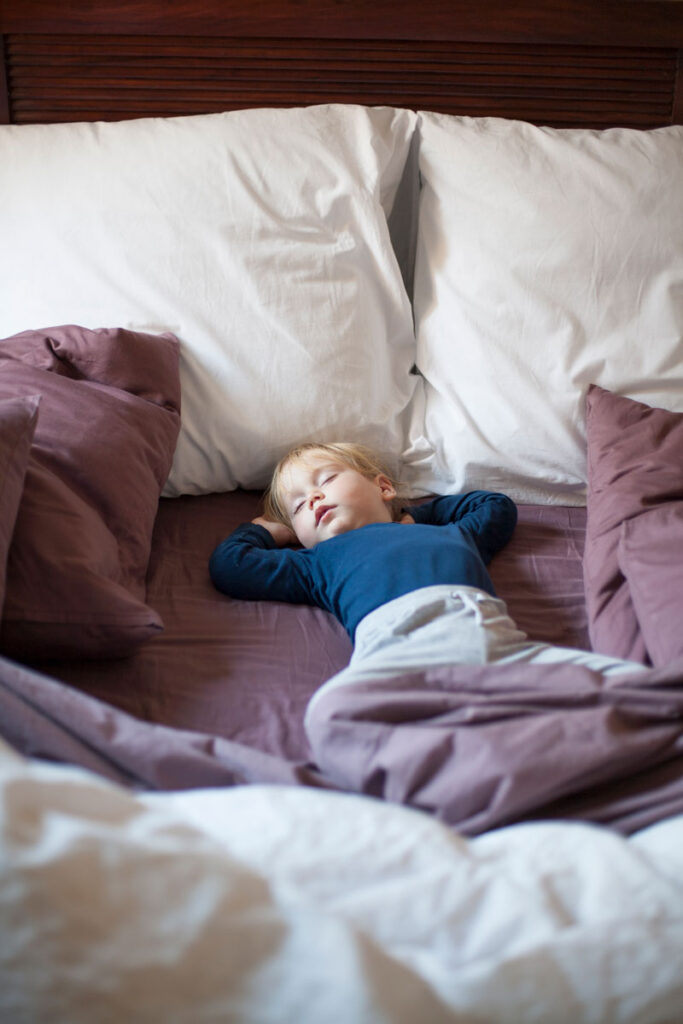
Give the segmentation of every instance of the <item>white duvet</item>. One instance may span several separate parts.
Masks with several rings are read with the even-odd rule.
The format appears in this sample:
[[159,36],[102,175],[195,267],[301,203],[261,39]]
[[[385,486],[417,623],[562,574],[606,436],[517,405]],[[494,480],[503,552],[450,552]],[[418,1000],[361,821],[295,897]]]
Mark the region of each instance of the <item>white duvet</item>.
[[588,825],[556,823],[515,826],[466,841],[422,814],[364,798],[306,789],[254,787],[136,796],[83,770],[25,760],[0,744],[1,841],[0,858],[0,1020],[11,1024],[127,1022],[276,1022],[306,1024],[457,1021],[546,1022],[675,1022],[683,1020],[683,817],[669,819],[628,839]]

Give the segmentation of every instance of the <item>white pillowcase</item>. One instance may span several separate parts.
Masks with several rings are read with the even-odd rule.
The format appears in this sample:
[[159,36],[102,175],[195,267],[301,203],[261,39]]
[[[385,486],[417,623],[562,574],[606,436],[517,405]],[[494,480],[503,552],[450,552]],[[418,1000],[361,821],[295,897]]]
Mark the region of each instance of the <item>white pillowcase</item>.
[[409,374],[415,355],[411,311],[386,225],[407,156],[417,116],[406,110],[330,105],[282,110],[263,109],[204,116],[109,123],[0,127],[0,337],[30,328],[76,323],[89,327],[120,326],[152,332],[171,331],[181,339],[182,429],[166,494],[199,493],[265,485],[276,459],[300,439],[357,440],[398,456],[405,434],[405,411],[417,382]]
[[419,368],[426,379],[425,409],[416,408],[412,429],[413,450],[405,474],[416,490],[455,492],[478,487],[503,490],[519,501],[584,504],[586,483],[584,401],[588,384],[595,382],[612,391],[668,409],[683,411],[683,127],[653,130],[554,130],[501,119],[475,119],[425,113],[419,114],[421,191],[414,301]]

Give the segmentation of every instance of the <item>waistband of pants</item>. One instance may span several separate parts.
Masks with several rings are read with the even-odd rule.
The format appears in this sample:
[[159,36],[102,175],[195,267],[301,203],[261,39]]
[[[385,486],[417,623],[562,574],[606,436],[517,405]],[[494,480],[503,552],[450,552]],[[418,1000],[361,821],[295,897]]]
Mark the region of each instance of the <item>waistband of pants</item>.
[[433,606],[435,614],[453,608],[459,603],[466,601],[478,604],[485,602],[496,602],[503,605],[501,601],[493,595],[479,588],[465,585],[439,584],[410,591],[380,606],[362,618],[356,628],[354,643],[357,647],[363,647],[366,639],[377,630],[384,630],[408,616],[414,615],[417,610]]

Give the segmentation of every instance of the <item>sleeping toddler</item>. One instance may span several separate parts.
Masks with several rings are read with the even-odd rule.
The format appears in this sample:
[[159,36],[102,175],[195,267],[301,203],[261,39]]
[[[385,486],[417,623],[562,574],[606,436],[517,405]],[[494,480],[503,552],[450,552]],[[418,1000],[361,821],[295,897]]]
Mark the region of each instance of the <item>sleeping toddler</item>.
[[347,630],[355,646],[349,665],[325,683],[312,697],[305,716],[308,733],[322,694],[351,683],[380,682],[398,674],[440,665],[524,662],[539,664],[566,662],[583,665],[607,676],[642,670],[644,666],[591,652],[533,641],[514,624],[503,601],[497,598],[486,566],[511,538],[517,519],[516,505],[506,495],[482,490],[439,497],[409,509],[400,506],[396,485],[373,453],[355,444],[307,444],[296,447],[279,462],[265,498],[264,515],[238,527],[213,552],[209,565],[214,586],[234,598],[313,604],[332,612]]

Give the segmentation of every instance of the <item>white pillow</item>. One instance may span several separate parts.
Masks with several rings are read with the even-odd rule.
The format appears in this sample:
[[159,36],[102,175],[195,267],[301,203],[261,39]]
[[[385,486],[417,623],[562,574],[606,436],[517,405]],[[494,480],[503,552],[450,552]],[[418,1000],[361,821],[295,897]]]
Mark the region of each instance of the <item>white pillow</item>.
[[89,327],[120,326],[155,332],[171,331],[181,339],[182,430],[166,494],[199,493],[265,485],[276,459],[293,443],[307,438],[360,440],[398,456],[405,433],[404,415],[416,382],[409,372],[415,357],[411,310],[388,234],[387,221],[406,160],[417,117],[410,111],[330,105],[282,110],[263,109],[204,116],[109,123],[0,127],[0,337],[30,328],[76,323]]
[[586,483],[584,401],[587,386],[594,381],[611,391],[673,410],[683,411],[683,127],[654,130],[554,130],[501,119],[475,119],[425,113],[419,114],[421,191],[414,303],[419,367],[427,381],[424,412],[417,409],[412,427],[413,452],[405,474],[417,490],[455,492],[472,488],[501,489],[520,501],[584,504]]

